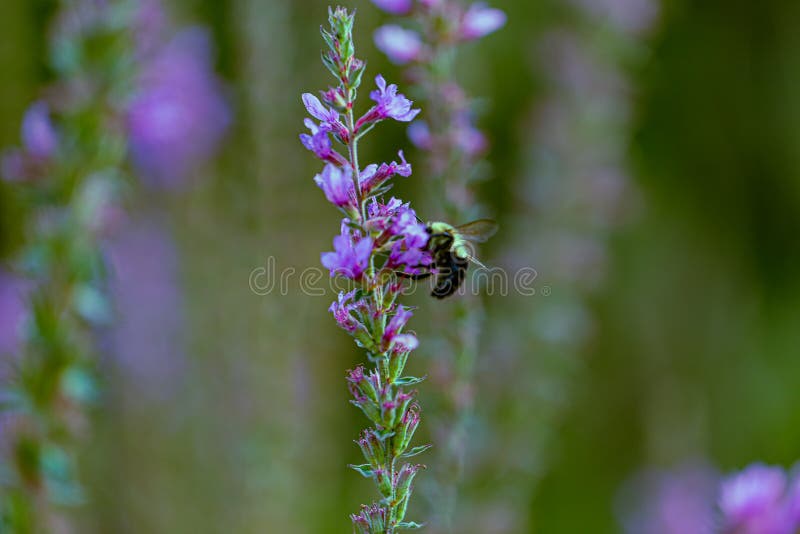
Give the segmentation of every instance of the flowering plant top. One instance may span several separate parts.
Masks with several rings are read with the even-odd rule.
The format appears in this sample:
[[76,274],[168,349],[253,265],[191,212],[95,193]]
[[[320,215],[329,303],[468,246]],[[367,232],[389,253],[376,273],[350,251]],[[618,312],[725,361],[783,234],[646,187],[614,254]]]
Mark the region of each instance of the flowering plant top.
[[361,116],[356,117],[355,106],[365,69],[365,63],[356,57],[352,34],[354,15],[342,8],[329,9],[329,28],[321,30],[328,49],[322,55],[323,62],[337,82],[317,96],[310,93],[301,96],[309,116],[304,122],[309,132],[300,135],[301,143],[325,164],[314,180],[329,202],[343,213],[338,235],[333,239],[333,251],[322,253],[321,260],[332,276],[344,277],[357,283],[357,289],[341,293],[329,309],[338,325],[355,339],[357,346],[364,349],[374,367],[368,371],[363,365],[348,372],[346,379],[355,404],[372,423],[356,441],[367,463],[351,466],[359,473],[375,482],[382,498],[351,517],[355,531],[361,533],[393,533],[401,529],[418,528],[419,524],[405,520],[413,480],[421,465],[402,461],[426,450],[429,446],[411,447],[411,441],[420,421],[420,409],[415,401],[416,391],[409,388],[423,380],[402,375],[408,358],[420,342],[406,327],[414,312],[397,301],[404,284],[395,276],[396,271],[413,272],[419,265],[430,265],[431,259],[427,247],[430,236],[426,225],[420,222],[410,204],[394,197],[385,198],[395,176],[409,177],[413,170],[400,150],[396,161],[369,164],[362,168],[358,159],[358,141],[379,123],[388,120],[410,123],[420,112],[397,88],[378,75],[369,96],[373,103]]

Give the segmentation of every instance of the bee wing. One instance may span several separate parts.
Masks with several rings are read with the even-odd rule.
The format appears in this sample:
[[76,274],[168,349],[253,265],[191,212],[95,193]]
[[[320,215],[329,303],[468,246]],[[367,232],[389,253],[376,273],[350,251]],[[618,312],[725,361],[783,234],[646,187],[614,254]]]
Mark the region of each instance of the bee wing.
[[477,243],[482,243],[486,241],[496,233],[499,228],[498,224],[494,221],[489,219],[479,219],[454,228],[458,234],[466,240]]

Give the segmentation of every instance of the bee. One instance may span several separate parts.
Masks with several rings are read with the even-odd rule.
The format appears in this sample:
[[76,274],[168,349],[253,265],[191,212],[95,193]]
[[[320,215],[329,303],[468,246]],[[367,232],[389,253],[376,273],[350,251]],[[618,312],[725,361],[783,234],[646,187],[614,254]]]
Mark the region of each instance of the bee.
[[426,230],[429,235],[426,250],[431,254],[432,260],[430,264],[414,266],[415,269],[425,269],[426,271],[420,274],[398,273],[399,276],[420,280],[437,273],[431,296],[440,299],[450,296],[455,293],[465,280],[469,264],[471,262],[481,265],[472,254],[473,248],[471,243],[483,243],[496,233],[498,226],[494,221],[487,219],[481,219],[459,226],[453,226],[444,222],[431,222],[427,224]]

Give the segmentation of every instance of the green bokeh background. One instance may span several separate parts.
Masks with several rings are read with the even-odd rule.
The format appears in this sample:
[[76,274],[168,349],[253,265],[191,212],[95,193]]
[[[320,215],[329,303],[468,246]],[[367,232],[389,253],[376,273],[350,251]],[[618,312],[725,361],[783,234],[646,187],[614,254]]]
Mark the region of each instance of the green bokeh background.
[[[620,62],[631,83],[632,118],[624,149],[642,206],[609,239],[609,272],[602,289],[586,297],[596,332],[560,385],[566,406],[545,430],[553,435],[540,476],[531,476],[522,501],[512,506],[518,525],[491,532],[618,533],[614,503],[620,484],[640,468],[703,457],[724,472],[757,460],[789,466],[800,457],[800,31],[800,3],[779,1],[667,0],[653,33],[638,44],[636,58]],[[347,514],[374,495],[372,487],[345,466],[359,459],[351,441],[364,421],[348,401],[342,373],[362,358],[326,313],[329,299],[304,295],[295,284],[286,295],[255,296],[248,287],[249,273],[273,255],[279,268],[315,266],[339,226],[336,215],[310,180],[320,165],[296,141],[304,114],[298,94],[324,87],[326,73],[318,61],[326,2],[314,0],[181,0],[169,4],[182,20],[210,25],[216,40],[219,70],[228,81],[237,122],[220,157],[193,189],[181,194],[144,193],[138,209],[165,212],[181,254],[188,364],[168,395],[147,397],[105,361],[106,397],[84,460],[92,501],[80,514],[82,532],[244,532],[347,533]],[[554,0],[495,0],[509,15],[509,25],[499,33],[463,51],[460,76],[470,93],[486,98],[482,124],[492,139],[491,178],[481,186],[481,200],[503,229],[483,252],[490,264],[507,246],[525,247],[527,235],[542,227],[535,211],[510,220],[514,200],[530,181],[531,113],[542,102],[548,73],[533,58],[545,32],[571,22],[564,4]],[[55,1],[3,0],[0,9],[0,145],[17,144],[20,116],[49,75],[44,58],[46,29]],[[476,384],[479,413],[489,414],[482,460],[497,457],[498,471],[505,458],[540,454],[504,437],[503,414],[538,407],[498,405],[489,378],[494,346],[486,341]],[[364,0],[349,3],[358,8],[357,41],[371,71],[398,80],[401,75],[372,46],[370,33],[386,17]],[[21,238],[14,198],[7,186],[0,186],[0,232],[3,254],[11,255]],[[363,160],[385,160],[407,143],[402,127],[391,124],[365,143]],[[509,317],[502,296],[487,298],[488,328],[498,328],[492,314],[524,331],[537,312],[538,297]],[[463,492],[480,500],[504,499],[506,476],[467,478]],[[423,342],[410,371],[424,375],[437,357],[424,349],[436,303],[418,299],[426,309],[416,328]],[[538,377],[516,373],[503,377],[504,403],[527,402],[526,388]],[[414,177],[397,186],[402,198],[425,200],[421,164]],[[424,520],[428,505],[420,493],[411,518]],[[520,346],[519,361],[537,361],[536,346]],[[437,393],[422,384],[421,404]]]

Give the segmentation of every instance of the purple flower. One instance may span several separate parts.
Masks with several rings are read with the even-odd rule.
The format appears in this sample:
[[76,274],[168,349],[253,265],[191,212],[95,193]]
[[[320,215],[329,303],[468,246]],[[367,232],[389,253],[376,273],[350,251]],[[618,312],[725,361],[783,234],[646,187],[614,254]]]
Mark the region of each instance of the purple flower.
[[398,209],[395,213],[392,220],[392,231],[394,235],[402,235],[410,246],[423,247],[427,244],[429,236],[426,225],[420,222],[414,210],[410,208],[407,203]]
[[380,9],[391,14],[400,15],[408,14],[411,10],[413,6],[413,0],[372,0],[373,3]]
[[328,129],[325,127],[318,127],[311,119],[305,119],[304,123],[311,132],[311,135],[307,134],[300,134],[300,139],[303,145],[309,150],[315,154],[315,156],[323,160],[328,160],[332,155],[333,151],[331,142],[328,135]]
[[372,164],[366,167],[362,172],[360,179],[360,187],[364,195],[370,194],[392,177],[396,175],[408,177],[412,174],[412,167],[405,159],[403,151],[398,152],[401,163],[393,161],[389,164],[384,163],[379,166]]
[[58,136],[50,118],[49,108],[45,102],[39,101],[30,106],[24,116],[22,123],[22,136],[23,146],[30,155],[36,158],[45,159],[52,157],[58,146]]
[[419,342],[416,336],[409,333],[408,333],[395,336],[393,341],[392,350],[395,353],[408,353],[418,348]]
[[230,123],[230,112],[222,94],[221,86],[212,69],[209,35],[201,28],[192,28],[181,32],[142,67],[138,88],[128,106],[127,119],[132,157],[144,180],[153,185],[172,187],[182,185],[195,168],[214,153]]
[[331,276],[340,275],[355,280],[359,280],[368,267],[374,241],[369,237],[357,239],[353,237],[350,229],[346,224],[346,218],[342,225],[342,233],[333,239],[334,251],[321,254],[321,261],[324,267],[329,268]]
[[792,517],[791,509],[788,497],[788,483],[787,476],[781,468],[768,466],[761,464],[755,464],[723,481],[720,492],[719,503],[725,526],[729,528],[740,529],[748,534],[792,534],[798,526]]
[[384,331],[383,340],[386,345],[389,345],[407,323],[413,314],[410,310],[402,305],[399,305],[395,314],[389,322]]
[[420,109],[412,109],[413,102],[407,99],[403,94],[399,94],[397,85],[393,84],[388,85],[382,75],[378,75],[375,80],[379,90],[370,92],[370,98],[377,103],[357,122],[357,129],[365,124],[382,120],[389,118],[402,122],[411,122],[419,113]]
[[[353,301],[355,290],[347,293],[340,292],[337,301],[333,302],[329,308],[339,326],[352,334],[356,332],[359,328],[364,326],[351,314],[359,307]],[[359,368],[362,372],[364,368]]]
[[374,40],[376,45],[393,63],[401,65],[415,60],[419,57],[422,50],[422,43],[418,34],[411,30],[407,30],[397,25],[386,25],[375,31]]
[[392,235],[403,237],[393,243],[389,254],[388,265],[392,268],[404,268],[404,272],[416,274],[420,266],[425,266],[431,263],[430,253],[426,249],[429,238],[426,225],[418,221],[415,211],[406,204],[400,207],[393,216],[390,231]]
[[472,40],[477,39],[494,32],[505,25],[507,18],[506,14],[501,10],[487,7],[485,3],[480,2],[472,5],[465,14],[461,22],[460,31],[461,38],[465,40]]
[[[347,141],[348,131],[344,124],[340,120],[340,114],[333,108],[325,108],[318,98],[309,93],[303,93],[302,98],[303,102],[307,110],[313,117],[321,122],[319,130],[331,131],[338,135],[345,143]],[[310,128],[309,121],[305,121],[306,126]],[[312,135],[314,131],[312,128]]]
[[339,121],[340,115],[337,111],[332,108],[326,109],[317,97],[309,93],[303,93],[302,98],[303,102],[308,112],[315,118],[325,124],[332,124]]
[[325,166],[322,173],[317,175],[314,179],[315,183],[323,190],[327,199],[333,204],[339,207],[353,207],[355,203],[355,199],[352,175],[352,169],[349,167],[340,168],[330,163]]

